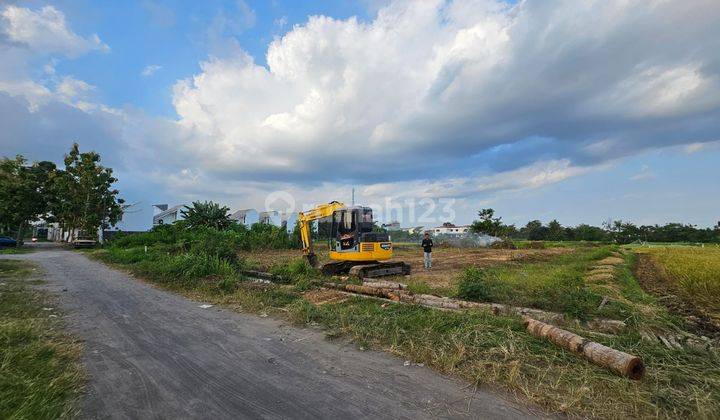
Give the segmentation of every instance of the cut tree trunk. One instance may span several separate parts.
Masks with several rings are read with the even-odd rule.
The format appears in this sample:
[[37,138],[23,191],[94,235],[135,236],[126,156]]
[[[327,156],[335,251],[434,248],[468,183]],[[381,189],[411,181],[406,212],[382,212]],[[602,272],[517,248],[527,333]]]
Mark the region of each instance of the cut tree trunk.
[[529,332],[534,336],[546,339],[559,346],[583,356],[587,359],[598,365],[609,369],[621,375],[637,380],[641,379],[644,375],[645,371],[644,363],[639,357],[593,342],[573,333],[528,317],[525,317],[525,323]]

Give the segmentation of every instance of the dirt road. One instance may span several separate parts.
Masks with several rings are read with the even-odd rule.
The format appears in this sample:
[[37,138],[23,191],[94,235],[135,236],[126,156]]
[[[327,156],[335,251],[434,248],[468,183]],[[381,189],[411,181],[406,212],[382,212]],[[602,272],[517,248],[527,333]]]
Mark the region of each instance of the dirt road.
[[74,252],[48,246],[29,254],[0,257],[26,259],[36,262],[46,273],[47,288],[58,296],[72,332],[85,341],[84,361],[89,377],[85,398],[81,405],[82,415],[89,418],[435,418],[517,418],[533,416],[528,410],[493,393],[473,390],[467,384],[440,375],[423,366],[404,366],[403,360],[384,353],[361,351],[351,344],[327,341],[321,331],[288,326],[279,321],[216,308],[202,309],[201,304],[155,288]]

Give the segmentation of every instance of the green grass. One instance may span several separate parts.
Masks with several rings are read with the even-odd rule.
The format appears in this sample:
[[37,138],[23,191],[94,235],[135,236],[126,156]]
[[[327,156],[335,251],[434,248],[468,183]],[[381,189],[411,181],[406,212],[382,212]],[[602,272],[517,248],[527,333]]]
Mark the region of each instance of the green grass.
[[25,254],[33,252],[34,250],[30,248],[26,247],[13,247],[9,248],[6,248],[0,249],[0,255],[10,255]]
[[78,394],[83,381],[79,362],[80,347],[63,334],[55,318],[48,317],[56,311],[47,311],[42,308],[53,306],[46,295],[27,288],[27,282],[33,271],[27,263],[9,260],[0,260],[0,290],[0,419],[51,419],[70,416],[75,413],[73,402]]
[[677,247],[664,247],[654,247],[640,250],[653,256],[661,265],[674,283],[682,297],[687,301],[695,304],[713,313],[720,315],[720,247],[714,246],[699,247],[695,246]]
[[509,304],[565,313],[580,319],[584,319],[599,315],[621,317],[629,315],[626,308],[617,306],[604,308],[601,314],[597,309],[602,301],[603,296],[585,285],[584,277],[589,267],[599,260],[610,255],[614,248],[606,246],[598,248],[588,248],[557,256],[548,261],[492,267],[483,269],[469,267],[461,277],[458,286],[458,296],[465,299]]

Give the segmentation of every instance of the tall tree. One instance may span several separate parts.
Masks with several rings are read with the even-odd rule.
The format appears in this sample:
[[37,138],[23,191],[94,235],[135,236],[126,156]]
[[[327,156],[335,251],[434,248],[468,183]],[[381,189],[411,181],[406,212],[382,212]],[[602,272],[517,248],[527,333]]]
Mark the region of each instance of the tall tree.
[[513,226],[511,227],[503,225],[501,217],[494,217],[495,211],[491,208],[485,208],[478,211],[479,220],[474,220],[470,227],[470,231],[476,233],[483,233],[494,236],[505,236],[509,230],[515,230]]
[[49,186],[56,168],[52,162],[37,162],[28,166],[25,157],[19,155],[12,159],[4,159],[0,161],[0,226],[4,225],[6,229],[15,229],[17,242],[21,245],[25,230],[29,224],[45,214],[48,208],[48,202]]
[[556,220],[552,220],[552,221],[548,223],[547,230],[547,239],[554,241],[561,241],[566,239],[565,235],[565,231],[560,223]]
[[95,236],[98,229],[113,226],[121,219],[123,199],[118,198],[119,191],[112,186],[118,181],[113,175],[112,169],[104,167],[100,163],[101,159],[99,154],[93,151],[81,153],[76,142],[64,159],[65,171],[58,171],[54,179],[53,187],[54,199],[50,204],[54,216],[64,229],[70,232],[69,240],[73,239],[75,228],[84,231],[86,235]]
[[545,240],[547,236],[547,227],[543,226],[541,221],[537,220],[533,220],[528,222],[526,226],[522,228],[526,237],[531,240]]

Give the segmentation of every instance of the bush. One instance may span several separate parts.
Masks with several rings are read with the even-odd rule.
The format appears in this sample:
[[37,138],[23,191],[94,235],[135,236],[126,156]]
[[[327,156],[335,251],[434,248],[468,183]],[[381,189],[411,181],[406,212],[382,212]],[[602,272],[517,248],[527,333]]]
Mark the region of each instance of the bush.
[[278,277],[280,282],[296,284],[301,281],[311,279],[311,278],[320,276],[319,271],[312,267],[305,258],[299,258],[291,260],[288,264],[273,266],[269,271],[274,275]]
[[191,242],[190,248],[190,252],[197,254],[205,254],[217,256],[219,258],[227,261],[233,263],[237,262],[238,236],[235,232],[224,232],[213,229],[206,229],[198,232],[196,239]]
[[508,294],[508,286],[498,278],[487,271],[474,267],[470,267],[464,272],[458,285],[458,297],[468,300],[483,301],[495,301]]
[[515,243],[511,240],[507,238],[506,238],[501,239],[501,240],[494,242],[490,245],[490,248],[495,249],[517,249],[517,247]]

